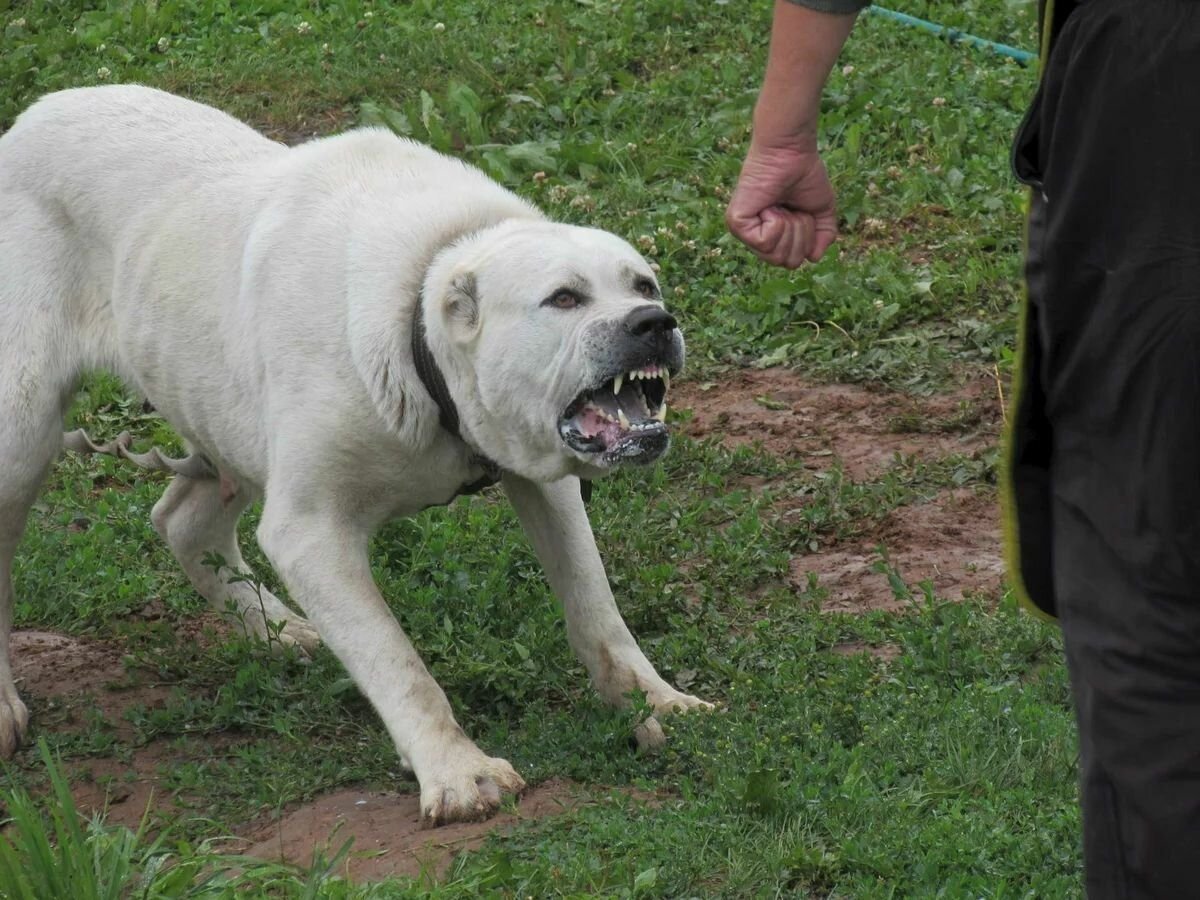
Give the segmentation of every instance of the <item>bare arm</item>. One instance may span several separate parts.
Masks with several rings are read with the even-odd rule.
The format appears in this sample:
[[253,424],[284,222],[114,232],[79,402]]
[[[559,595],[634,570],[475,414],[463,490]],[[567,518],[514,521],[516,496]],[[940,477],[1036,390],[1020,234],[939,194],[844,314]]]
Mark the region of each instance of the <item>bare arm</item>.
[[830,71],[855,23],[856,14],[824,12],[785,0],[776,0],[767,69],[755,111],[752,142],[725,217],[731,232],[766,262],[791,268],[820,258],[837,237],[835,197],[816,147],[821,94]]

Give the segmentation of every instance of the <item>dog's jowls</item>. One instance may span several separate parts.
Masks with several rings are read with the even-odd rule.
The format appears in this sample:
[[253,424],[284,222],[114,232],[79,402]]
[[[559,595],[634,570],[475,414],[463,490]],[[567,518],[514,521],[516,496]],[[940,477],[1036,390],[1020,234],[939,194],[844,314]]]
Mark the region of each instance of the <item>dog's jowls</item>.
[[[657,713],[708,705],[665,684],[638,647],[618,613],[580,496],[578,477],[595,478],[623,462],[651,462],[665,450],[668,377],[683,364],[683,339],[663,308],[652,268],[627,243],[603,231],[556,224],[475,169],[379,130],[361,130],[288,150],[213,109],[146,88],[116,86],[60,92],[37,102],[0,141],[0,755],[11,755],[28,725],[9,667],[13,554],[41,481],[62,444],[61,417],[82,372],[112,370],[145,395],[185,440],[193,455],[152,510],[152,521],[200,593],[220,610],[232,601],[250,627],[265,633],[259,596],[233,575],[247,572],[235,539],[238,516],[257,498],[265,500],[257,539],[307,621],[264,591],[266,618],[284,624],[280,638],[309,652],[323,639],[371,701],[420,784],[423,815],[435,823],[485,816],[524,782],[505,760],[487,756],[461,731],[444,696],[390,612],[371,576],[367,541],[382,522],[447,500],[495,467],[565,611],[569,640],[604,699],[618,705],[642,690]],[[460,417],[459,435],[440,425],[438,407],[416,374],[412,355],[413,313],[423,317],[429,349]],[[229,567],[215,572],[203,562],[217,553]],[[649,719],[642,735],[652,741],[662,731]]]

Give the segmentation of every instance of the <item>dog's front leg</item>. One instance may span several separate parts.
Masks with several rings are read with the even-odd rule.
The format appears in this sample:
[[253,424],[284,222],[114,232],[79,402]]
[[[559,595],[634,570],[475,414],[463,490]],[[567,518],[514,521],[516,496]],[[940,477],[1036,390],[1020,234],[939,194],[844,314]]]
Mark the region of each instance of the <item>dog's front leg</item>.
[[405,764],[413,770],[420,784],[422,817],[432,824],[486,818],[499,807],[502,792],[520,793],[525,783],[506,760],[486,756],[465,734],[454,718],[449,703],[388,608],[371,575],[368,554],[369,534],[355,532],[340,516],[312,512],[296,513],[268,499],[258,533],[260,543],[290,592],[382,718]]
[[[575,478],[544,484],[505,474],[503,485],[545,570],[552,588],[563,604],[569,643],[588,671],[593,684],[603,699],[616,706],[628,705],[631,692],[641,690],[657,714],[700,708],[712,709],[712,704],[674,689],[657,673],[630,633],[616,606]],[[639,743],[652,745],[662,741],[661,730],[653,719],[638,731]]]

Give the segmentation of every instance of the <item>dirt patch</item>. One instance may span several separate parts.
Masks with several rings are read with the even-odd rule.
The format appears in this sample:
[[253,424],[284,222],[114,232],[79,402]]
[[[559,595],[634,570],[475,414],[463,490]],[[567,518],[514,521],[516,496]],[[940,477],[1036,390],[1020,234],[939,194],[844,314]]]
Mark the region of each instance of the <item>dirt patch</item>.
[[930,581],[937,599],[961,600],[966,593],[995,591],[999,586],[1004,573],[1001,546],[999,512],[994,494],[965,489],[942,492],[929,502],[902,507],[889,514],[879,527],[866,534],[816,553],[799,555],[791,559],[789,581],[797,590],[808,590],[810,572],[828,593],[822,604],[823,611],[860,612],[872,609],[896,610],[907,607],[911,602],[897,597],[887,573],[875,570],[881,559],[876,547],[886,547],[891,566],[919,600],[921,596],[920,582]]
[[59,732],[75,733],[91,727],[96,717],[102,717],[121,738],[132,736],[132,729],[124,713],[133,706],[157,707],[164,704],[172,687],[154,681],[151,673],[125,667],[123,649],[115,643],[91,640],[45,631],[19,630],[11,635],[14,675],[19,689],[34,708],[38,727]]
[[[11,635],[14,676],[31,713],[31,739],[39,733],[83,734],[100,725],[123,749],[108,756],[77,759],[64,765],[76,804],[85,815],[104,811],[108,822],[136,828],[151,804],[156,815],[174,815],[180,807],[162,785],[162,773],[182,762],[205,758],[242,740],[238,735],[207,735],[201,744],[164,738],[128,750],[137,735],[125,714],[133,707],[158,708],[166,704],[173,686],[156,680],[155,672],[127,665],[123,648],[115,643],[38,630],[18,630]],[[227,626],[217,617],[207,614],[180,624],[181,631],[202,642]],[[137,617],[155,618],[153,603]]]
[[858,481],[886,472],[897,456],[934,459],[954,454],[971,455],[995,444],[999,430],[1000,411],[995,382],[986,377],[973,377],[952,393],[923,397],[854,385],[809,383],[789,369],[736,370],[710,382],[681,384],[673,394],[672,404],[693,414],[683,431],[696,439],[714,438],[729,449],[758,444],[767,452],[786,459],[797,459],[814,469],[826,469],[838,460],[849,476]]
[[324,796],[249,835],[253,845],[243,852],[263,859],[282,860],[305,866],[312,863],[314,848],[324,848],[327,859],[350,837],[354,839],[350,854],[342,865],[342,872],[357,882],[378,880],[395,875],[415,877],[444,874],[458,853],[480,847],[491,832],[506,832],[522,822],[553,816],[596,801],[596,795],[569,781],[556,779],[531,788],[522,796],[516,814],[505,812],[483,822],[454,824],[433,829],[421,827],[418,795],[345,790]]
[[165,765],[178,763],[182,757],[165,742],[154,742],[133,752],[127,760],[114,757],[85,760],[70,764],[68,771],[77,808],[85,815],[103,812],[107,823],[136,829],[149,809],[152,814],[175,813],[178,808],[162,785],[160,772]]

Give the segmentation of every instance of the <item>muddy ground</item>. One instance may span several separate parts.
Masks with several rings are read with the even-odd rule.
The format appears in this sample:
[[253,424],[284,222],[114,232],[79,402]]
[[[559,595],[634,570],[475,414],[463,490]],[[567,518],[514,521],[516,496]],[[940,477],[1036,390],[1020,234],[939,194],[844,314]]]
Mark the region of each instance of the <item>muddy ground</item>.
[[[949,456],[976,457],[996,449],[1002,420],[1001,390],[991,377],[976,377],[943,394],[921,397],[855,385],[813,385],[788,369],[738,370],[711,382],[684,384],[674,397],[675,406],[690,415],[683,429],[698,440],[716,440],[727,447],[757,446],[778,457],[821,471],[839,465],[847,477],[859,481],[877,477],[904,461],[932,462]],[[973,488],[944,491],[926,502],[902,507],[856,538],[792,557],[790,583],[800,591],[808,586],[810,572],[829,593],[824,609],[843,612],[901,608],[907,601],[897,598],[885,572],[877,572],[878,548],[885,547],[891,565],[909,585],[931,584],[936,597],[958,600],[966,594],[996,591],[1003,574],[996,493]],[[796,504],[781,503],[780,516],[797,512]]]

